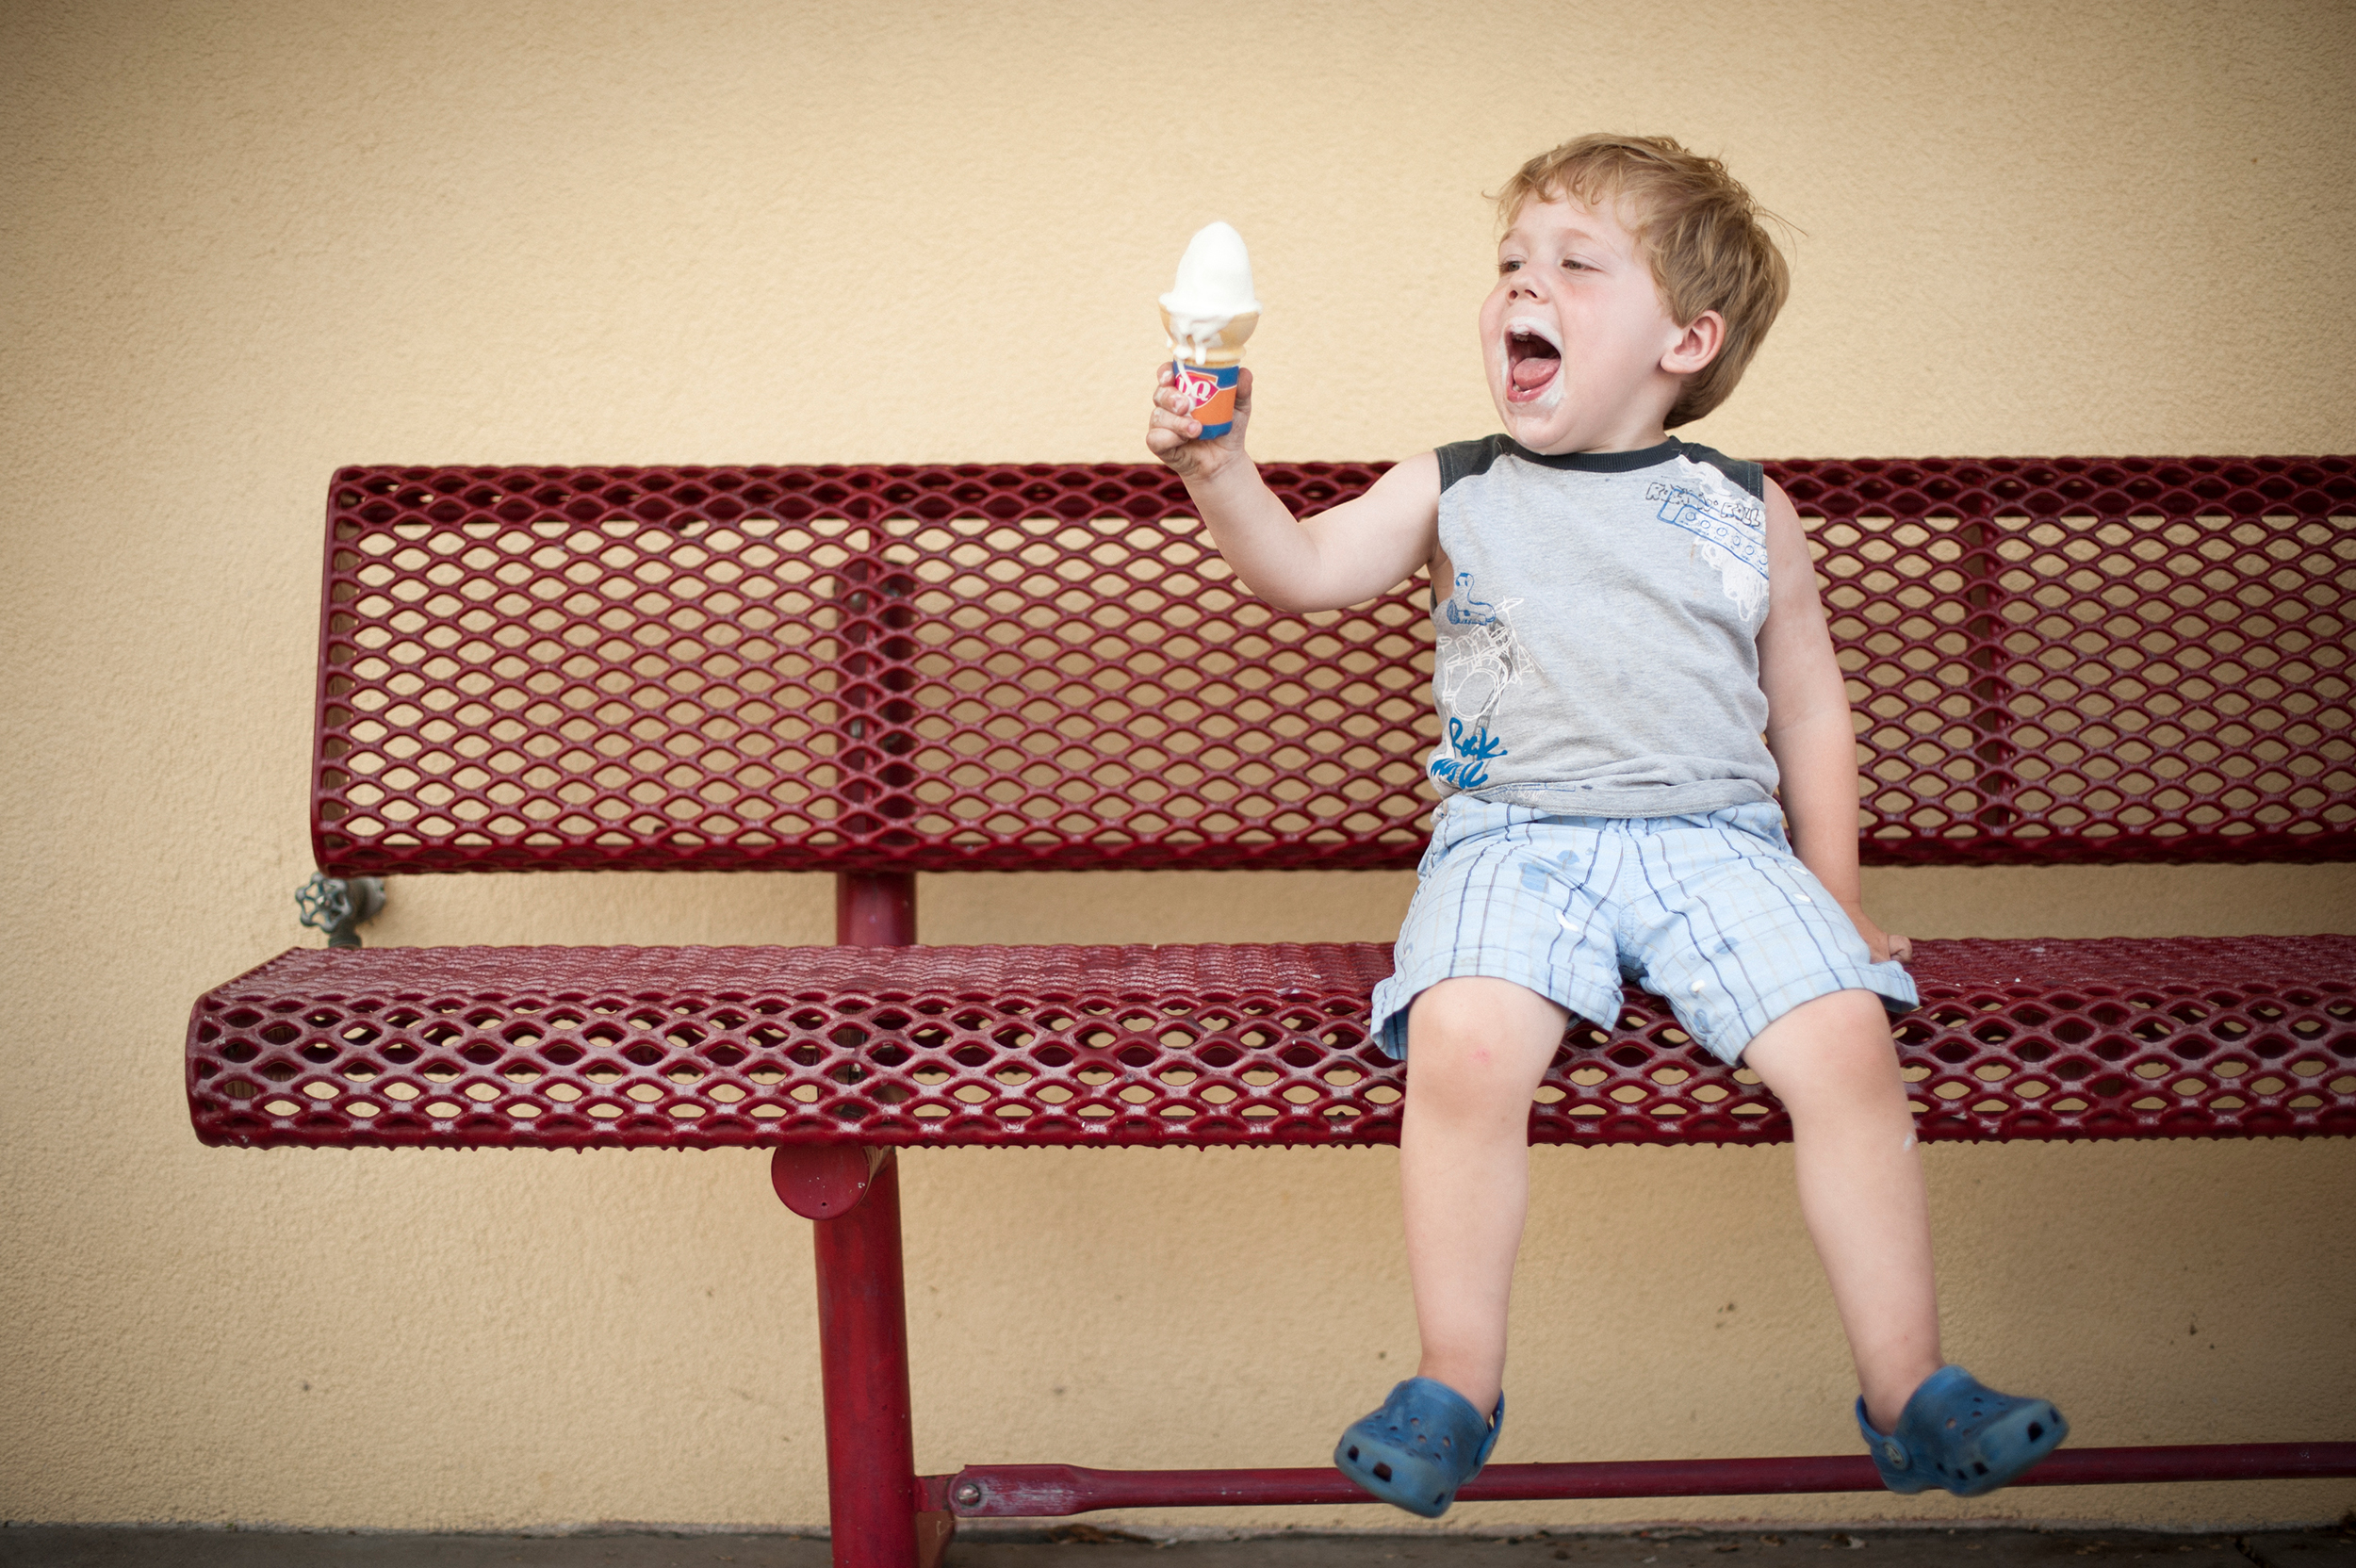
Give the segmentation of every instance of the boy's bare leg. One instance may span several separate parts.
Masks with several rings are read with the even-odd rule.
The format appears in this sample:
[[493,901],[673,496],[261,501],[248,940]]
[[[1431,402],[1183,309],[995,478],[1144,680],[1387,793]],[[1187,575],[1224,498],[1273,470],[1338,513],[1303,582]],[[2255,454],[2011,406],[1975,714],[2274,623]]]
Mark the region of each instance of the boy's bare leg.
[[1407,1253],[1421,1344],[1419,1374],[1454,1387],[1485,1417],[1497,1404],[1501,1384],[1510,1286],[1528,1203],[1527,1125],[1535,1091],[1564,1034],[1566,1010],[1519,985],[1490,978],[1462,977],[1440,982],[1417,995],[1409,1013],[1410,1054],[1400,1140],[1400,1167]]
[[1853,1352],[1870,1420],[1880,1431],[1891,1431],[1912,1391],[1941,1364],[1926,1191],[1905,1090],[1882,1003],[1871,992],[1852,989],[1820,997],[1780,1017],[1750,1043],[1743,1056],[1793,1118],[1798,1198]]

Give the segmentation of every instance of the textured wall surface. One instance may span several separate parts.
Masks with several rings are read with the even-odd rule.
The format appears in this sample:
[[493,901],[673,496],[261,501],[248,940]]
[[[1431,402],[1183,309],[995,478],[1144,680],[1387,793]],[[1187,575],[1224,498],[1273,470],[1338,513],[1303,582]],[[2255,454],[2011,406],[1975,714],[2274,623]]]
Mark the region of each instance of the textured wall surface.
[[[517,1528],[599,1520],[815,1524],[825,1512],[808,1237],[741,1155],[238,1154],[196,1147],[178,1093],[180,1028],[197,993],[298,939],[319,526],[325,477],[340,462],[1135,458],[1159,337],[1152,305],[1191,229],[1223,216],[1252,238],[1262,295],[1260,456],[1383,458],[1493,429],[1471,323],[1489,271],[1490,190],[1527,155],[1588,127],[1666,130],[1721,155],[1798,229],[1794,301],[1733,402],[1691,434],[1749,455],[2356,450],[2356,13],[2344,4],[1281,4],[1175,13],[1083,4],[531,3],[97,0],[2,6],[0,657],[0,1518]],[[1390,1153],[932,1152],[907,1162],[919,1463],[1310,1464],[1413,1358]],[[2356,1152],[2344,1142],[1931,1149],[1951,1351],[1995,1381],[2054,1396],[2086,1444],[2356,1438]],[[1786,1151],[1542,1151],[1515,1329],[1510,1460],[1849,1451],[1847,1359],[1791,1199]],[[1400,876],[1337,874],[927,878],[926,940],[1387,939],[1409,890]],[[2349,871],[2262,868],[1878,873],[1868,883],[1885,923],[1926,936],[2356,930]],[[826,940],[831,890],[814,878],[552,876],[401,880],[371,942]],[[2015,1492],[1971,1504],[1845,1497],[1459,1510],[1449,1525],[1674,1517],[2325,1520],[2356,1502],[2349,1483]],[[1385,1525],[1404,1517],[1366,1509],[1273,1511],[1263,1522]]]

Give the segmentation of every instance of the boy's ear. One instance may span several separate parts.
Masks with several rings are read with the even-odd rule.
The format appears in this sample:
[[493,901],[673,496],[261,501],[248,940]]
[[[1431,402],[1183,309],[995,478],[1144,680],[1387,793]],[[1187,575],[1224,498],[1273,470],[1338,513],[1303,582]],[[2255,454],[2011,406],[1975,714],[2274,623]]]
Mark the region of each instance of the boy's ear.
[[1661,368],[1671,374],[1689,375],[1699,371],[1712,362],[1725,344],[1726,326],[1722,314],[1710,309],[1686,325],[1661,361]]

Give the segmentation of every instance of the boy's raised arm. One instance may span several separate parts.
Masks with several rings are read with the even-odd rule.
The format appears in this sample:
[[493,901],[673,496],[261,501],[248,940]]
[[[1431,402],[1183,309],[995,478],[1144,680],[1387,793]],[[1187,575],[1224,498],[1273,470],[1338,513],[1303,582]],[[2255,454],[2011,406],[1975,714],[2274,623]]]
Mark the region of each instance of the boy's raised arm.
[[1436,457],[1427,450],[1394,466],[1359,498],[1301,521],[1266,486],[1243,445],[1251,412],[1252,372],[1246,368],[1239,376],[1233,430],[1215,440],[1200,440],[1201,426],[1186,409],[1170,364],[1163,364],[1147,436],[1149,449],[1181,477],[1224,559],[1252,592],[1280,608],[1296,611],[1336,609],[1362,602],[1392,588],[1431,559],[1436,544],[1439,472]]
[[1855,730],[1847,693],[1818,595],[1814,569],[1796,509],[1771,480],[1765,489],[1771,591],[1769,612],[1759,635],[1759,681],[1770,706],[1765,738],[1780,775],[1780,793],[1795,853],[1856,923],[1875,962],[1911,956],[1908,939],[1886,934],[1862,911],[1857,843],[1857,777]]

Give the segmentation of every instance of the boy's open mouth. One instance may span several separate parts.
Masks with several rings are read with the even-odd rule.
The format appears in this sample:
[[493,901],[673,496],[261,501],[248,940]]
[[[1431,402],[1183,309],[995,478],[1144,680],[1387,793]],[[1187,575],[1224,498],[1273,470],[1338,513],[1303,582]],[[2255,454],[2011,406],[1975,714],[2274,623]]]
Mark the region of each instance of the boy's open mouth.
[[1519,323],[1509,326],[1506,341],[1508,363],[1508,399],[1516,402],[1537,398],[1549,384],[1562,368],[1559,347],[1535,331]]

